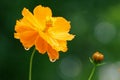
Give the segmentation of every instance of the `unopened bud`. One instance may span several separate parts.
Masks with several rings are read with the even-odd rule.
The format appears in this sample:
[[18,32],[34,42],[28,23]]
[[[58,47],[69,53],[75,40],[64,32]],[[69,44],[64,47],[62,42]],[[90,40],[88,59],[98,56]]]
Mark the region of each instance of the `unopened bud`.
[[93,61],[97,63],[101,62],[104,58],[104,55],[102,54],[103,53],[95,52],[92,57]]

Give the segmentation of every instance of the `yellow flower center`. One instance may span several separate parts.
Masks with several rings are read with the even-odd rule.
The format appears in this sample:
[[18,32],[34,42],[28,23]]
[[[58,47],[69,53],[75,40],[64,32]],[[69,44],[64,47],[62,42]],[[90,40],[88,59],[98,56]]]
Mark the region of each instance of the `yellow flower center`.
[[50,18],[46,20],[46,26],[44,30],[44,32],[48,31],[49,28],[53,26],[53,23],[52,18]]

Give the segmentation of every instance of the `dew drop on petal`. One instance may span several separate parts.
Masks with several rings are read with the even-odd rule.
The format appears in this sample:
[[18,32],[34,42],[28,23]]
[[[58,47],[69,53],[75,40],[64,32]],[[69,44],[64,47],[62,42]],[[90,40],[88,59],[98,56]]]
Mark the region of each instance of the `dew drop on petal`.
[[55,62],[57,60],[55,59],[50,59],[51,62]]
[[30,48],[25,47],[25,50],[29,50]]

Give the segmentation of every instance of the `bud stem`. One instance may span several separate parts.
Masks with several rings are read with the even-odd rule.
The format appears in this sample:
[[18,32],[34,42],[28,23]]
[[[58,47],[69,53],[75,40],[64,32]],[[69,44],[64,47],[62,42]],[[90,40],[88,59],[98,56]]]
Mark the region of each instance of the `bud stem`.
[[95,72],[97,66],[98,65],[94,64],[93,68],[88,79],[88,80],[92,80],[92,78]]

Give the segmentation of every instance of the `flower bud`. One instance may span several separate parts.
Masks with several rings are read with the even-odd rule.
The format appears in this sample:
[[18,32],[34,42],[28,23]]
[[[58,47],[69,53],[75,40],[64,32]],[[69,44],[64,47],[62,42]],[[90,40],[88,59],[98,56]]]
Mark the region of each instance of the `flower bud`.
[[102,53],[96,52],[95,52],[92,57],[93,61],[97,63],[99,63],[104,59],[104,55]]

